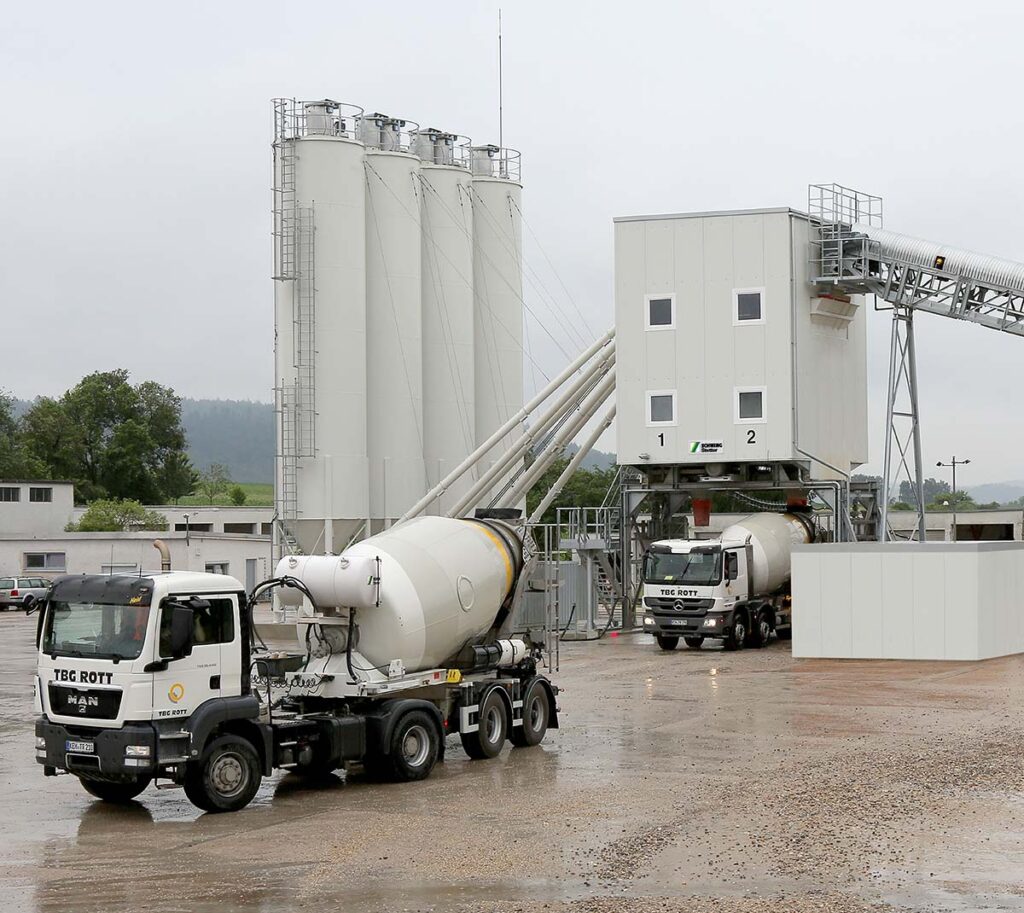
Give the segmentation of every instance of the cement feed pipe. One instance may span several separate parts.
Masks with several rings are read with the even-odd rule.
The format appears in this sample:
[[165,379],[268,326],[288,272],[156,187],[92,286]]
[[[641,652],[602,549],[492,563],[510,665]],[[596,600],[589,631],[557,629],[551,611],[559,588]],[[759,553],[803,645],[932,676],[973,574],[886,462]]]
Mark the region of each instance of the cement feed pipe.
[[419,514],[436,499],[442,495],[504,437],[523,421],[531,412],[543,403],[596,354],[607,346],[612,353],[615,347],[615,328],[609,330],[578,356],[552,381],[496,430],[488,439],[469,455],[450,473],[428,492],[395,522],[400,523]]

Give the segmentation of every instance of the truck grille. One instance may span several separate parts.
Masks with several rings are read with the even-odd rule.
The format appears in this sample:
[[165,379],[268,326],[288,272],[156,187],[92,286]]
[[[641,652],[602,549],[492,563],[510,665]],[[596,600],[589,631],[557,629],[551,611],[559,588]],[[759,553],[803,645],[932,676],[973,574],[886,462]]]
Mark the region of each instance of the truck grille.
[[121,690],[101,689],[77,689],[51,684],[49,686],[49,699],[51,711],[56,715],[100,719],[115,719],[118,715],[122,694]]
[[706,599],[679,597],[645,597],[644,602],[646,607],[652,610],[654,614],[675,614],[679,613],[692,614],[704,614],[714,606],[714,599]]

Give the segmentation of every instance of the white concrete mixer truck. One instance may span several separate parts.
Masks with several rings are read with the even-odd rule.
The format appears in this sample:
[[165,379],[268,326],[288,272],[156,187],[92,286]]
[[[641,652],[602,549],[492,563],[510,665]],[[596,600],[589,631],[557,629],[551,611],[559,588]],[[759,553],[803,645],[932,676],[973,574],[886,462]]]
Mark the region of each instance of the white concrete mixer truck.
[[[39,613],[36,687],[36,756],[46,775],[73,773],[91,795],[112,802],[130,801],[149,785],[182,786],[192,803],[210,812],[239,810],[251,801],[263,778],[276,768],[317,775],[358,763],[377,776],[403,781],[424,779],[444,754],[446,736],[458,734],[471,759],[494,758],[506,743],[532,747],[557,725],[556,687],[538,671],[543,649],[530,632],[510,637],[512,607],[525,585],[522,541],[514,528],[499,520],[419,517],[352,546],[339,556],[288,556],[279,563],[276,576],[247,594],[237,580],[223,575],[169,571],[143,576],[69,576],[57,579]],[[287,601],[302,602],[298,626],[305,649],[275,691],[270,684],[273,660],[254,654],[252,608],[257,596],[276,586]]]
[[675,650],[681,637],[690,648],[700,648],[706,639],[720,640],[728,651],[748,646],[766,646],[773,634],[786,639],[791,636],[790,574],[792,545],[814,541],[816,535],[813,520],[807,513],[756,513],[724,529],[718,539],[692,540],[665,540],[652,543],[645,557],[643,595],[643,631],[653,634],[663,650]]

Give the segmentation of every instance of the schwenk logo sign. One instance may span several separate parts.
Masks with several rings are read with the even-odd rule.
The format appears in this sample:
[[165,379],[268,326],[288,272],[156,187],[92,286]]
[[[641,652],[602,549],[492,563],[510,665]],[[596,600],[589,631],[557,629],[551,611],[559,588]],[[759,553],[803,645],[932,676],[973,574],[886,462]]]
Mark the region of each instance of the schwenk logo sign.
[[692,454],[718,453],[723,449],[724,444],[721,440],[715,441],[691,441],[689,447],[689,452]]

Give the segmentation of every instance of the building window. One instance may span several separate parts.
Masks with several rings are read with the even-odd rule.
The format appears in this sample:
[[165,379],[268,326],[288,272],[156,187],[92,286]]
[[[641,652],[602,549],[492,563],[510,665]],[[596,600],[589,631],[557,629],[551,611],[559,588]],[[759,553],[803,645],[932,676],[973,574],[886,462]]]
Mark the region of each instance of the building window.
[[261,523],[261,535],[266,536],[272,535],[272,523]]
[[66,567],[66,558],[65,553],[59,552],[51,553],[24,553],[23,558],[23,567],[28,570],[64,571]]
[[39,503],[48,503],[52,502],[52,493],[53,491],[51,487],[30,487],[29,492],[29,501]]
[[766,387],[761,386],[757,387],[735,387],[735,423],[740,424],[764,423],[766,419]]
[[20,488],[16,487],[8,487],[0,487],[0,502],[16,502],[20,501]]
[[205,569],[207,573],[226,575],[229,573],[229,562],[210,562],[205,564]]
[[672,425],[676,424],[675,397],[675,391],[648,391],[647,396],[647,426]]
[[212,532],[212,523],[193,523],[189,524],[183,523],[175,523],[174,529],[178,532],[183,532],[188,531],[192,533],[208,532]]
[[764,288],[733,289],[733,324],[738,325],[763,324],[765,320],[764,297]]
[[224,534],[243,534],[252,535],[256,533],[256,524],[252,523],[240,523],[224,522]]
[[675,328],[675,294],[650,294],[645,296],[645,329],[650,330],[670,330]]

